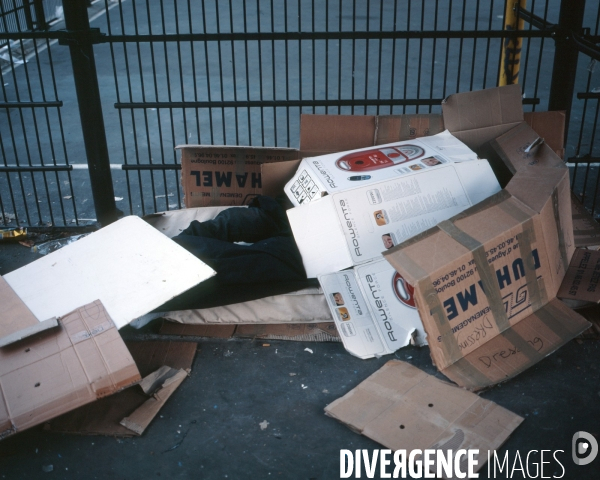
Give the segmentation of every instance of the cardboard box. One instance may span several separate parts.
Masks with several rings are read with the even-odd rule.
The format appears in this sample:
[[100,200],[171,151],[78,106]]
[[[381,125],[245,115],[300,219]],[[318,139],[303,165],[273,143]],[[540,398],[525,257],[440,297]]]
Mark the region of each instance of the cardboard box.
[[[414,450],[439,449],[445,453],[450,450],[455,454],[460,449],[478,449],[476,471],[484,466],[490,453],[498,449],[521,423],[523,418],[490,401],[436,378],[405,362],[392,360],[344,396],[334,401],[325,408],[325,413],[343,423],[356,432],[366,436],[393,451],[406,450],[407,454]],[[466,461],[461,465],[461,471],[466,473]]]
[[363,359],[392,353],[410,343],[419,346],[426,345],[425,333],[412,296],[412,289],[387,261],[381,259],[353,269],[346,270],[318,277],[323,289],[335,323],[345,348],[354,355]]
[[212,276],[215,272],[200,260],[169,239],[138,217],[130,216],[119,220],[69,245],[4,276],[6,281],[39,321],[62,316],[79,307],[100,299],[116,326],[120,328],[201,282]]
[[333,272],[381,258],[381,252],[457,213],[500,190],[498,183],[486,160],[457,163],[448,163],[434,168],[424,169],[378,183],[336,193],[287,211],[291,226],[309,278]]
[[[521,166],[505,190],[389,251],[383,255],[415,288],[415,299],[426,331],[434,364],[448,377],[460,385],[470,389],[479,389],[511,378],[540,360],[589,327],[589,322],[555,298],[574,250],[568,172],[567,168],[536,166]],[[548,148],[546,155],[556,155]]]
[[564,300],[580,301],[588,303],[600,303],[600,251],[581,249],[577,249],[568,268],[567,272],[557,294],[558,297]]
[[176,147],[181,151],[181,160],[182,172],[181,181],[184,193],[184,203],[187,208],[194,207],[226,205],[244,205],[254,196],[262,193],[262,186],[261,165],[266,162],[274,162],[294,160],[299,158],[299,153],[297,149],[283,148],[223,146],[181,145]]
[[[0,397],[0,439],[39,424],[75,408],[114,393],[141,380],[138,370],[117,329],[100,301],[95,301],[61,317],[57,328],[43,332],[0,348],[0,385],[2,393]],[[14,319],[18,322],[20,310],[27,317],[28,308],[14,293],[12,302],[19,307],[11,313],[16,315]]]
[[477,160],[477,155],[448,132],[445,131],[436,135],[400,142],[390,143],[380,146],[340,152],[314,157],[305,158],[301,162],[295,174],[285,187],[285,192],[292,203],[296,206],[314,201],[326,195],[332,195],[346,190],[373,184],[393,178],[406,176],[414,172],[430,170],[455,162]]

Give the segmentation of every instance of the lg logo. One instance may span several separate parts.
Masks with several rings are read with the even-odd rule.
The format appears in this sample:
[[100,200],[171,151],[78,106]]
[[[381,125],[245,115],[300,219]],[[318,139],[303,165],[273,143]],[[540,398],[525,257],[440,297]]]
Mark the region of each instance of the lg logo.
[[587,465],[594,461],[598,453],[598,444],[595,438],[591,434],[581,431],[574,434],[572,441],[572,455],[574,463],[580,466]]

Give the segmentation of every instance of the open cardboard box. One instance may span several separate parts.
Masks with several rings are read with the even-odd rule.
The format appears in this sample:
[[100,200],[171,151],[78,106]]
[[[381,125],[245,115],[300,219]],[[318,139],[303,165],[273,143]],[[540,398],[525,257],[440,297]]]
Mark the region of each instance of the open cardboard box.
[[[496,125],[493,110],[481,119],[477,117],[485,110],[478,105],[488,94],[500,99],[501,113],[517,107],[517,95],[501,88],[488,91],[451,95],[444,105],[444,122],[459,129],[457,135],[475,149],[492,150],[498,154],[490,160],[497,170],[514,174],[504,190],[454,217],[385,252],[384,256],[414,288],[415,299],[426,331],[433,361],[444,374],[463,387],[475,390],[509,379],[537,362],[589,327],[589,322],[558,300],[556,296],[574,251],[568,170],[555,153],[527,125],[510,121],[505,125]],[[454,122],[446,122],[446,113]]]
[[[450,353],[440,350],[439,329],[443,329],[446,336],[455,336],[443,325],[423,319],[434,361],[441,370],[462,386],[476,389],[508,379],[527,368],[588,327],[589,323],[556,299],[556,292],[574,250],[569,192],[568,172],[558,156],[563,152],[564,116],[563,112],[534,112],[523,115],[520,86],[511,86],[450,96],[443,104],[443,123],[430,116],[440,129],[445,128],[483,157],[491,152],[490,161],[497,172],[504,172],[504,185],[517,170],[523,169],[523,173],[514,177],[508,190],[498,193],[487,206],[496,210],[480,213],[481,205],[472,207],[467,215],[479,212],[478,220],[484,221],[471,234],[486,245],[494,241],[477,236],[483,233],[482,225],[493,227],[487,235],[497,236],[499,241],[487,251],[502,245],[503,235],[515,242],[517,234],[522,237],[524,227],[538,234],[537,241],[544,239],[536,253],[543,257],[545,279],[532,281],[539,269],[520,277],[519,284],[511,278],[512,307],[522,303],[528,282],[539,283],[539,290],[546,293],[546,297],[503,324],[482,331],[473,345],[486,346],[479,356],[470,344],[471,352],[466,359],[457,345]],[[301,151],[322,154],[404,140],[407,129],[397,127],[418,116],[354,117],[311,115],[301,117]],[[446,261],[439,261],[438,268],[448,268],[448,275],[456,269],[448,267],[462,255],[471,255],[464,269],[470,271],[469,261],[474,261],[471,251],[444,233],[439,241],[450,249]],[[384,254],[402,276],[409,272],[391,257],[400,257],[401,246]],[[509,307],[504,298],[507,293],[487,300],[495,312]],[[522,339],[525,327],[531,333],[532,324],[541,333],[531,339],[535,346]],[[508,221],[505,229],[499,228],[490,214],[498,212]],[[463,339],[475,327],[472,319],[466,326],[455,332]],[[431,250],[415,253],[419,261],[434,257]],[[509,216],[502,209],[517,203],[515,208],[509,207],[521,220]],[[504,259],[505,249],[497,248],[495,262]],[[488,352],[496,365],[488,367]],[[410,255],[403,255],[403,261],[410,265]],[[422,317],[431,317],[422,306]],[[513,266],[497,264],[503,274],[505,266]],[[263,165],[263,173],[273,166]],[[409,241],[403,246],[409,249],[413,242]],[[495,269],[490,282],[493,288]],[[423,233],[417,240],[427,238]],[[465,322],[458,317],[457,324]],[[468,218],[462,214],[457,219]],[[480,363],[475,368],[471,362]],[[380,128],[385,121],[387,128]],[[465,301],[464,290],[461,299]]]

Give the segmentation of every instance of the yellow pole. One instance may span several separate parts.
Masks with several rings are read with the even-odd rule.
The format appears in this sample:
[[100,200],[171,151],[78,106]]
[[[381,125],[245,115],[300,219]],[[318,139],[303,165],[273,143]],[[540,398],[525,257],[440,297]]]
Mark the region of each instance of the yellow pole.
[[[499,86],[514,84],[518,83],[518,79],[520,64],[522,44],[522,37],[514,38],[503,38],[503,43],[499,82]],[[522,8],[526,8],[526,0],[507,0],[506,5],[506,9],[504,19],[504,29],[508,31],[523,30],[524,24],[524,19],[518,19],[514,8],[518,5]]]

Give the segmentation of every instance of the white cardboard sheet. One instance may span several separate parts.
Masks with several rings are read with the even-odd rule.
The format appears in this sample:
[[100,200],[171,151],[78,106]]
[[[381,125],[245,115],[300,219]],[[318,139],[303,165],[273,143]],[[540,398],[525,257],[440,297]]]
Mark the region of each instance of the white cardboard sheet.
[[448,163],[435,168],[425,169],[377,183],[363,186],[331,195],[289,210],[288,217],[309,278],[369,262],[381,258],[381,252],[457,214],[500,190],[500,186],[488,162],[484,160],[456,163]]
[[359,267],[319,277],[328,304],[345,348],[352,354],[362,359],[389,354],[410,343],[412,338],[415,345],[419,346],[427,344],[425,332],[411,294],[412,289],[386,260],[382,259]]
[[117,221],[82,239],[4,276],[7,282],[40,321],[53,317],[59,317],[81,306],[100,299],[116,325],[120,328],[215,274],[211,268],[141,219],[135,216],[129,216]]

